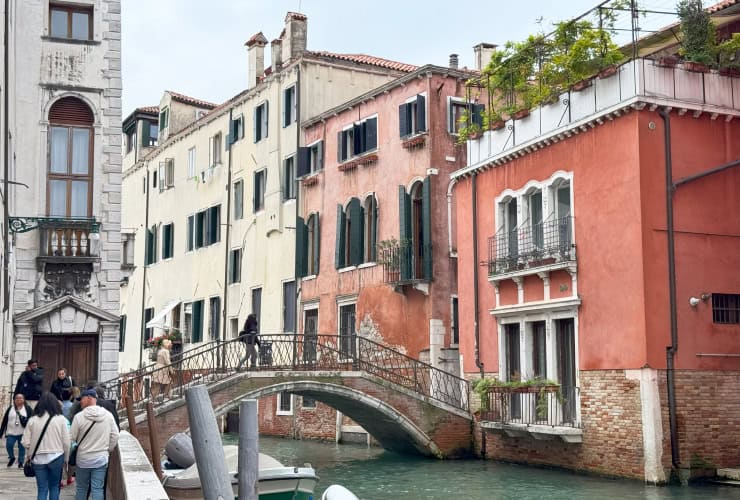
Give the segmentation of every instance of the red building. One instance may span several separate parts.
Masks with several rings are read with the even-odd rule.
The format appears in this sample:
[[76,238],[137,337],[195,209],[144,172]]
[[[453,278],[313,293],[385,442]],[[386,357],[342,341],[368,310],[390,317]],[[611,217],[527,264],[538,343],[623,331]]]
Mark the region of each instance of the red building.
[[482,452],[492,458],[551,465],[664,482],[670,471],[710,464],[716,468],[740,464],[740,226],[740,79],[715,73],[691,73],[680,66],[666,69],[645,58],[624,63],[616,74],[593,82],[587,89],[562,95],[559,101],[533,110],[529,116],[468,143],[468,167],[453,173],[457,223],[456,240],[462,371],[471,380],[483,374],[507,381],[546,378],[560,383],[560,393],[512,394],[512,388],[498,388],[479,424],[486,429]]

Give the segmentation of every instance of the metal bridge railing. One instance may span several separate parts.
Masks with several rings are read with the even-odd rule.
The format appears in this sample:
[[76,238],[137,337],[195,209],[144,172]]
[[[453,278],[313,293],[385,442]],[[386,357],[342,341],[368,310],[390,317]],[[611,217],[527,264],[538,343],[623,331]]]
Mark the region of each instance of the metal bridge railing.
[[[359,336],[273,334],[261,335],[256,370],[283,371],[362,371],[427,397],[469,412],[469,385],[466,380],[405,355],[381,344]],[[211,342],[173,358],[170,367],[158,367],[155,363],[105,382],[107,398],[121,400],[126,394],[139,409],[151,398],[155,405],[162,403],[160,397],[150,398],[158,380],[171,380],[170,397],[174,399],[183,397],[185,389],[196,384],[211,384],[232,376],[246,354],[246,345],[237,338],[224,342]],[[246,371],[248,364],[246,359],[240,369]]]

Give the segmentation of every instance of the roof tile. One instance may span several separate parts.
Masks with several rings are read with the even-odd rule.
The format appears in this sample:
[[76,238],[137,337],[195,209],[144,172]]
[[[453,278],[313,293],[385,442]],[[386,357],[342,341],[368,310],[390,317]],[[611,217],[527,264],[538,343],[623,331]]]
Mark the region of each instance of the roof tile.
[[305,51],[309,54],[320,57],[338,59],[362,64],[366,64],[404,72],[410,72],[416,70],[417,66],[368,55],[364,54],[343,54],[326,51]]

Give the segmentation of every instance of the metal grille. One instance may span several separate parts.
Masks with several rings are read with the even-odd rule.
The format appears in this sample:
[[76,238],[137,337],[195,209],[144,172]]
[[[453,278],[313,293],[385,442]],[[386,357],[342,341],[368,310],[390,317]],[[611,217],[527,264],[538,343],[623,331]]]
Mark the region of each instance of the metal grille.
[[722,294],[712,293],[712,306],[713,322],[720,324],[740,324],[740,294]]
[[544,425],[555,427],[568,427],[581,428],[581,424],[577,417],[577,410],[579,398],[579,387],[542,387],[532,386],[515,388],[509,387],[494,387],[490,388],[481,416],[481,420],[510,424]]
[[[308,335],[279,334],[260,336],[257,371],[360,371],[413,391],[421,395],[465,411],[469,409],[469,386],[466,380],[409,357],[395,350],[362,337],[352,336],[351,346],[344,345],[344,338],[336,335]],[[179,355],[172,355],[171,398],[182,398],[187,388],[197,384],[211,384],[232,376],[240,362],[246,355],[246,345],[237,338],[224,342],[211,342]],[[137,408],[141,409],[149,399],[152,381],[159,378],[155,373],[170,369],[153,364],[105,382],[108,399],[121,399],[125,395],[132,399]]]

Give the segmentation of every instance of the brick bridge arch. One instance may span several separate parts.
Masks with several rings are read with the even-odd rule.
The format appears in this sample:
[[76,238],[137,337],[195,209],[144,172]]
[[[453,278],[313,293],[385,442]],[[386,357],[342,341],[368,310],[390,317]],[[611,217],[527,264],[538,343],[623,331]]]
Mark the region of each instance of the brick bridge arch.
[[[363,372],[305,372],[254,372],[240,373],[207,386],[216,414],[222,415],[237,407],[242,399],[257,399],[286,390],[295,394],[312,397],[343,413],[357,422],[385,448],[393,451],[418,454],[440,458],[456,458],[469,455],[472,448],[472,419],[470,413],[419,394]],[[155,414],[161,446],[174,434],[188,430],[189,426],[187,411],[184,398],[157,407]],[[148,433],[145,420],[137,418],[139,438],[145,448],[149,448]]]

